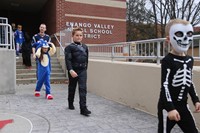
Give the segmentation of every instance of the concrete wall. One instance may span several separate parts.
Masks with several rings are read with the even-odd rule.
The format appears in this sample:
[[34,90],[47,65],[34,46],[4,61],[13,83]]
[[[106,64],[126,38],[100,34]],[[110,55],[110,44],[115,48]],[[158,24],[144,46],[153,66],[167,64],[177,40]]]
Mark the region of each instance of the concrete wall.
[[[144,63],[136,63],[120,62],[102,61],[90,60],[88,70],[88,91],[94,93],[98,95],[126,105],[132,108],[136,108],[144,111],[149,113],[153,115],[157,115],[157,103],[159,95],[160,90],[161,74],[160,65]],[[194,73],[193,78],[198,94],[200,94],[200,84],[199,80],[200,76],[200,67],[194,67]],[[194,114],[198,126],[200,129],[200,113],[198,114]],[[191,110],[193,111],[194,109],[190,99]]]
[[0,49],[0,94],[10,94],[15,93],[16,83],[16,65],[15,50]]

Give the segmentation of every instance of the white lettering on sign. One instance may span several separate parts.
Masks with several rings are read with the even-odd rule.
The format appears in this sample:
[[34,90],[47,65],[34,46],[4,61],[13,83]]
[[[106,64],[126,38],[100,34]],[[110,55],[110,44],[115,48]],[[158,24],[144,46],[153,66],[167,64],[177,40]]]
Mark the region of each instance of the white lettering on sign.
[[113,33],[114,25],[108,24],[102,24],[92,23],[94,24],[90,23],[74,22],[66,22],[66,26],[68,30],[69,29],[72,27],[79,27],[83,29],[84,37],[84,38],[93,39],[100,39],[101,37],[101,35],[112,35]]
[[86,27],[90,28],[92,26],[91,23],[85,23],[71,22],[66,22],[66,26],[69,27],[77,27],[88,28]]

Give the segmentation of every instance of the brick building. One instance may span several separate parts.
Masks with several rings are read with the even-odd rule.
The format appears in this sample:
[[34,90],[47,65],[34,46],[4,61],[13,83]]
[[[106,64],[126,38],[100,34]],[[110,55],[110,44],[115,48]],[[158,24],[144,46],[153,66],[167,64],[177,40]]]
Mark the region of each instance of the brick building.
[[51,35],[64,29],[69,29],[73,26],[74,27],[78,26],[83,28],[84,32],[84,42],[88,44],[98,44],[107,43],[122,42],[126,41],[126,0],[46,0],[40,1],[28,0],[30,1],[24,0],[12,0],[8,1],[6,0],[2,0],[0,7],[0,17],[7,17],[11,23],[22,24],[24,28],[24,30],[28,31],[32,35],[38,32],[38,28],[40,23],[46,23],[47,27],[47,33]]

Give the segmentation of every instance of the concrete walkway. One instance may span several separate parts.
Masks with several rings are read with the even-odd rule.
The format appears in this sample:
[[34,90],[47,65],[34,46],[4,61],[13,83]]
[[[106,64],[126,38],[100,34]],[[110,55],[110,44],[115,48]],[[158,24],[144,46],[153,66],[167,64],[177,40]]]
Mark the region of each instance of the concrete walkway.
[[[88,109],[92,111],[92,113],[90,117],[81,116],[79,110],[78,97],[78,93],[76,94],[75,105],[76,110],[69,110],[67,107],[67,84],[51,84],[53,97],[55,98],[51,101],[46,100],[44,91],[43,90],[40,97],[34,97],[34,92],[35,84],[30,84],[28,85],[21,85],[17,86],[16,90],[16,94],[0,95],[0,128],[1,126],[0,133],[157,133],[157,118],[154,116],[148,114],[128,107],[112,101],[103,98],[95,95],[89,92],[87,96],[88,105]],[[182,133],[177,127],[171,133]],[[10,121],[7,124],[6,121]]]

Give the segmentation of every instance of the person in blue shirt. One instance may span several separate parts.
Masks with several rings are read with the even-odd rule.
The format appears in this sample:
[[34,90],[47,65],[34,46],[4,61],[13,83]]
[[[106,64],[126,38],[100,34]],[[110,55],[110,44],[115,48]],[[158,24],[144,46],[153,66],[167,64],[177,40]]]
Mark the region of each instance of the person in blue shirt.
[[46,31],[46,25],[42,23],[41,25],[40,23],[39,32],[40,33],[35,34],[32,38],[32,52],[33,56],[32,54],[33,57],[36,61],[36,77],[38,80],[37,73],[37,65],[38,63],[35,53],[40,46],[38,45],[41,44],[37,42],[41,42],[39,41],[43,40],[47,42],[51,42],[51,39],[49,35],[45,33]]
[[24,35],[22,31],[22,25],[18,25],[17,28],[17,29],[14,34],[16,46],[16,53],[17,59],[19,56],[19,55],[21,48],[22,44],[25,42]]
[[37,73],[38,77],[38,78],[35,91],[35,97],[39,97],[40,95],[40,91],[43,84],[45,85],[46,97],[48,100],[52,100],[53,98],[50,91],[51,90],[50,83],[51,66],[51,58],[50,56],[54,55],[56,51],[56,49],[53,43],[48,42],[43,40],[41,40],[38,45],[39,46],[35,54],[38,59]]
[[45,33],[46,31],[46,25],[45,24],[41,24],[39,28],[40,33],[39,31],[39,33],[34,35],[32,39],[32,48],[33,58],[35,59],[36,58],[35,53],[37,49],[37,43],[35,42],[37,42],[41,39],[42,39],[48,42],[51,42],[51,39],[49,35]]
[[[43,40],[42,38],[40,39],[36,42],[32,44],[32,48],[35,47],[35,51],[37,51],[41,46],[42,48],[42,42],[44,42],[49,43],[45,40]],[[35,54],[34,60],[35,58],[36,64],[36,77],[38,81],[38,67],[39,59]],[[50,46],[52,45],[50,44],[49,44]],[[44,89],[45,89],[45,88],[44,87]]]

